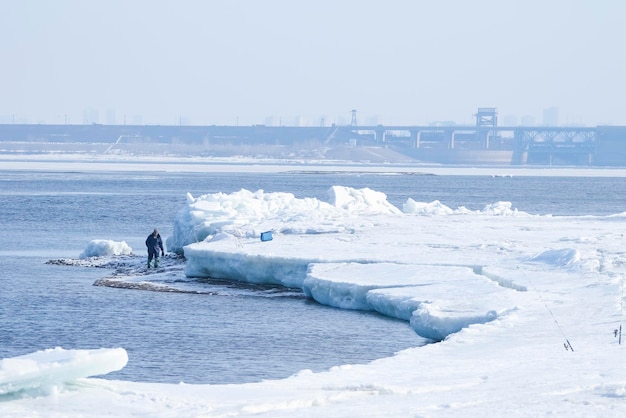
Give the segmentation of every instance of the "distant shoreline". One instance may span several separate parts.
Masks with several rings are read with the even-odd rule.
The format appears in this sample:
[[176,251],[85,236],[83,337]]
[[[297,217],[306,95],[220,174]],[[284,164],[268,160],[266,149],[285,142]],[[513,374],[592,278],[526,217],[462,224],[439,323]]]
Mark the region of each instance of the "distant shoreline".
[[140,172],[223,173],[234,172],[265,173],[332,174],[348,173],[361,174],[400,174],[423,175],[471,175],[501,177],[528,176],[599,177],[626,177],[626,167],[616,168],[587,167],[509,166],[455,166],[451,165],[391,163],[384,164],[356,163],[352,161],[287,160],[241,158],[221,158],[145,156],[97,156],[85,154],[47,154],[17,155],[0,154],[0,171],[23,171],[56,172],[70,171],[79,172]]

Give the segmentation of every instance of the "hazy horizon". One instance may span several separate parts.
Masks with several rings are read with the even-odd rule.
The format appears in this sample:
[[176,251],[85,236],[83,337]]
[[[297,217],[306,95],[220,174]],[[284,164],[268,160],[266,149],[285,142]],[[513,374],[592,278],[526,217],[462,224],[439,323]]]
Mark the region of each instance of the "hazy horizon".
[[477,107],[496,107],[500,125],[541,124],[547,120],[563,125],[626,125],[626,115],[621,110],[621,98],[626,96],[626,58],[617,48],[626,31],[620,23],[626,15],[626,4],[616,1],[498,1],[494,0],[423,2],[328,1],[213,1],[185,0],[177,2],[139,0],[98,2],[63,0],[53,2],[31,1],[0,4],[0,33],[6,41],[0,47],[4,62],[0,84],[0,123],[103,124],[279,125],[314,126],[349,123],[354,108],[360,124],[416,125],[443,122],[472,125]]

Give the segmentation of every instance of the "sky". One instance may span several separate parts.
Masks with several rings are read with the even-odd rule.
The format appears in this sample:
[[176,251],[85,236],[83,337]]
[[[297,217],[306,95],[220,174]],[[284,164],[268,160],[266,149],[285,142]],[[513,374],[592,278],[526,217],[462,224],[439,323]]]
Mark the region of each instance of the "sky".
[[[552,216],[520,212],[508,202],[493,202],[481,210],[447,207],[439,202],[417,202],[410,198],[400,207],[393,207],[379,191],[333,186],[325,200],[251,190],[189,197],[174,221],[174,234],[168,238],[168,250],[184,247],[188,276],[220,275],[256,283],[279,283],[300,288],[318,303],[340,308],[369,310],[405,321],[415,332],[439,342],[411,348],[367,364],[343,364],[319,373],[305,369],[287,378],[243,384],[220,385],[147,383],[84,377],[111,372],[127,365],[128,357],[124,347],[103,347],[90,350],[65,350],[61,348],[0,360],[0,414],[4,416],[207,416],[304,417],[505,416],[591,416],[618,417],[626,415],[626,366],[623,361],[626,342],[617,333],[624,321],[625,258],[622,232],[626,213],[603,216]],[[146,258],[137,256],[137,275],[114,275],[112,280],[182,286],[179,280],[171,281],[171,270],[146,276],[139,271]],[[112,240],[100,247],[100,255],[123,254],[123,245]],[[259,232],[275,227],[272,241],[260,242]],[[208,232],[204,241],[197,242],[188,232]]]
[[621,51],[621,40],[625,39],[626,3],[618,0],[522,0],[364,1],[214,0],[183,0],[85,1],[81,0],[0,1],[0,51],[0,123],[115,123],[219,125],[311,125],[350,124],[352,110],[357,110],[357,123],[409,125],[451,121],[471,125],[478,107],[497,107],[500,124],[542,124],[545,109],[558,124],[592,125],[603,124],[626,125],[622,102],[626,94],[626,57]]

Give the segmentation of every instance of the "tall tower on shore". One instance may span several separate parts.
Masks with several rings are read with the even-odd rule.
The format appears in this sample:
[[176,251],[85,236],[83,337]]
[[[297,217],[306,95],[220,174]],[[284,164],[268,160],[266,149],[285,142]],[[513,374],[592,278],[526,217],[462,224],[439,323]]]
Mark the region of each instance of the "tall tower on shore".
[[481,141],[484,149],[488,149],[490,140],[491,138],[495,138],[496,134],[497,120],[497,113],[496,108],[479,107],[476,115],[476,131],[477,139]]
[[479,107],[476,116],[475,114],[476,120],[476,127],[480,129],[482,128],[495,127],[497,126],[497,113],[496,108]]
[[351,121],[351,126],[357,126],[357,119],[356,115],[357,111],[356,109],[352,109],[351,114],[352,112]]

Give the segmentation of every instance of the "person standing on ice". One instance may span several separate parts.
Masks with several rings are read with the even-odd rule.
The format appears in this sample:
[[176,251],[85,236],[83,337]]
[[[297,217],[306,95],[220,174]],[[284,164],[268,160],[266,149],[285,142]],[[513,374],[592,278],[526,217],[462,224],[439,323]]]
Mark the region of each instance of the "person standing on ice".
[[153,232],[148,236],[145,242],[148,250],[148,262],[147,267],[150,268],[152,259],[154,258],[154,268],[158,268],[159,256],[159,252],[164,257],[164,250],[163,243],[161,237],[157,228],[155,228]]

